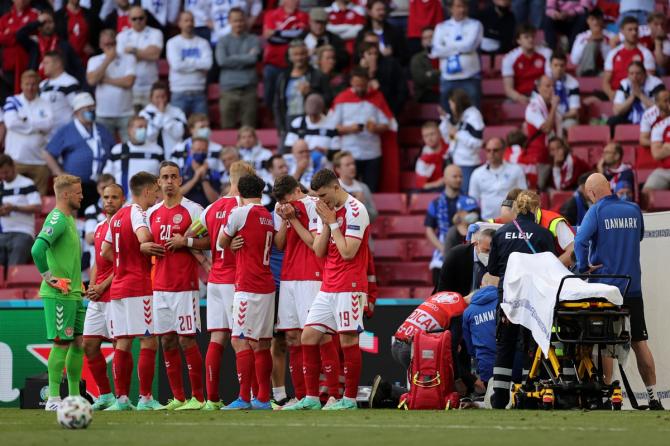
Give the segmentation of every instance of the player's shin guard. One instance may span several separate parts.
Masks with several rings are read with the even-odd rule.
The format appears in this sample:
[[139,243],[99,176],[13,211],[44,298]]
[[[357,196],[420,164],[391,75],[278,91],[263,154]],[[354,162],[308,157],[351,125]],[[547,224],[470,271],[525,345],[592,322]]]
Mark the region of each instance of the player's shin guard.
[[95,381],[100,394],[103,395],[111,393],[111,388],[109,378],[107,372],[107,364],[103,355],[98,351],[94,357],[87,357],[88,366]]
[[318,345],[308,345],[302,344],[303,358],[303,371],[306,390],[306,396],[318,398],[319,396],[319,379],[321,366],[320,355],[320,350]]
[[344,364],[345,388],[344,397],[348,398],[355,399],[358,393],[358,386],[362,364],[362,357],[359,345],[354,345],[342,348],[344,356]]
[[258,393],[254,395],[260,402],[267,403],[270,399],[270,390],[271,386],[270,384],[272,369],[272,357],[269,349],[263,349],[254,352],[255,366],[255,373],[258,384]]
[[328,395],[337,399],[340,399],[340,359],[336,344],[333,340],[329,342],[321,345],[320,347],[322,366],[326,379],[326,383],[328,388]]
[[65,365],[68,349],[63,348],[59,348],[54,345],[51,349],[48,359],[48,363],[49,397],[60,397],[60,385],[62,378],[63,369]]
[[156,351],[148,348],[142,348],[140,351],[137,370],[139,382],[139,392],[140,396],[149,397],[152,393],[152,387],[154,376],[156,357]]
[[251,394],[255,397],[258,395],[259,391],[259,386],[257,377],[255,369],[255,362],[256,361],[252,360],[251,373],[250,371],[251,377],[250,385],[251,389]]
[[196,398],[199,402],[204,402],[203,381],[203,364],[201,352],[197,344],[183,351],[188,369],[189,379],[192,391],[192,396]]
[[127,397],[129,393],[130,382],[132,373],[133,362],[132,353],[125,351],[116,349],[114,354],[113,363],[113,371],[114,383],[117,397]]
[[67,374],[68,388],[68,392],[70,396],[76,396],[80,395],[80,384],[83,366],[83,361],[84,353],[83,348],[77,347],[73,344],[71,344],[67,352],[65,366]]
[[179,348],[175,348],[168,350],[164,350],[165,363],[168,379],[174,398],[179,401],[185,401],[185,395],[182,376],[181,358]]
[[254,373],[254,354],[251,349],[241,351],[236,354],[236,365],[240,389],[239,392],[239,398],[250,403],[250,399],[252,376]]
[[303,371],[303,353],[301,345],[289,347],[289,368],[293,385],[295,396],[297,399],[301,399],[305,397],[306,393],[305,383]]
[[214,342],[210,342],[208,348],[205,359],[206,379],[207,399],[215,402],[220,400],[219,391],[219,382],[222,358],[223,347],[221,344]]

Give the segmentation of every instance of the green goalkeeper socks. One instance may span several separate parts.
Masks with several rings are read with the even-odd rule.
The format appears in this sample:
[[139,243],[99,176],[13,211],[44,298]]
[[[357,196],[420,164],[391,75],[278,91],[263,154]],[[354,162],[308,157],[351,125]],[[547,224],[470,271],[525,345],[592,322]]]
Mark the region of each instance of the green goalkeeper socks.
[[49,394],[50,397],[60,397],[60,385],[62,378],[62,374],[68,352],[68,349],[64,348],[60,348],[54,345],[49,353],[48,362]]
[[67,374],[68,390],[70,396],[76,396],[80,395],[80,384],[83,366],[83,360],[84,352],[82,348],[74,346],[72,343],[67,351],[67,355],[65,361],[65,366]]

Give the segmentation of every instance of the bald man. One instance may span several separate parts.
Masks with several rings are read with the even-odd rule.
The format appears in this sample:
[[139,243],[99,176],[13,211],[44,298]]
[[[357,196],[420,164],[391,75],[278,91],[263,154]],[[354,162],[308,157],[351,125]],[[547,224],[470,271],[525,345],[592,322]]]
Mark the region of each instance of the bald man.
[[[657,398],[654,387],[656,383],[654,359],[647,343],[648,335],[645,323],[641,284],[640,245],[644,232],[644,226],[642,214],[637,204],[619,199],[611,190],[609,182],[602,174],[597,173],[590,175],[585,184],[585,194],[594,205],[589,208],[575,236],[575,253],[578,272],[583,273],[629,275],[632,280],[626,293],[624,294],[626,281],[617,279],[602,279],[598,281],[619,287],[624,298],[624,305],[630,309],[630,325],[632,348],[635,354],[640,375],[645,384],[649,400],[649,409],[654,410],[663,410],[661,403]],[[606,375],[610,374],[608,369]]]

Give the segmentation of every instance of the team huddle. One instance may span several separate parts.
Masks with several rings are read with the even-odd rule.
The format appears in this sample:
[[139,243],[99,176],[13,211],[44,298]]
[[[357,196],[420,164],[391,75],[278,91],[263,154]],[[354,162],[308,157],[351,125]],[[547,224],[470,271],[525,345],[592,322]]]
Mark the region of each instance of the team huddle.
[[[273,214],[260,204],[266,184],[246,162],[235,162],[230,169],[231,191],[204,209],[181,195],[181,172],[175,162],[163,161],[157,177],[142,171],[131,177],[128,198],[116,183],[103,188],[102,199],[105,218],[95,230],[95,261],[88,290],[82,286],[79,242],[74,217],[82,199],[81,181],[76,177],[64,174],[55,179],[57,206],[48,216],[31,252],[44,279],[39,293],[43,297],[48,338],[54,342],[48,361],[49,393],[46,410],[56,410],[60,402],[59,388],[65,366],[70,395],[78,395],[84,353],[101,395],[94,404],[95,410],[228,410],[271,409],[273,359],[269,349],[274,332],[284,332],[289,349],[289,368],[296,399],[283,398],[282,410],[322,409],[321,394],[322,378],[330,396],[323,410],[355,409],[361,365],[358,335],[363,329],[363,314],[373,309],[374,278],[368,243],[370,221],[364,205],[342,189],[334,172],[324,168],[312,177],[310,196],[292,176],[277,177],[272,191],[277,203]],[[223,350],[230,343],[234,350],[240,397],[226,406],[218,395]],[[199,265],[208,271],[206,318],[210,341],[204,361],[195,337],[201,330],[199,296]],[[152,397],[156,352],[160,340],[172,398],[164,406]],[[134,406],[129,397],[133,368],[132,339],[139,338],[141,347],[137,366],[140,398]],[[100,347],[104,339],[114,339],[113,376],[114,394]],[[270,265],[273,248],[284,251],[278,298]],[[192,397],[186,397],[182,375],[182,352],[187,365]],[[340,388],[340,354],[343,358],[344,392]],[[86,310],[81,300],[85,295],[90,301]],[[163,200],[156,204],[160,192]]]

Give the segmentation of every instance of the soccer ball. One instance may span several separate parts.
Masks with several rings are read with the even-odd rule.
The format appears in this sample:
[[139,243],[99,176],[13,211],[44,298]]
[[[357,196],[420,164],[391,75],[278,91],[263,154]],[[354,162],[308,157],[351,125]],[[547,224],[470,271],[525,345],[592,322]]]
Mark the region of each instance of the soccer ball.
[[57,422],[63,427],[69,429],[84,429],[88,427],[92,420],[92,408],[90,403],[84,398],[80,396],[69,396],[62,401],[57,411]]

